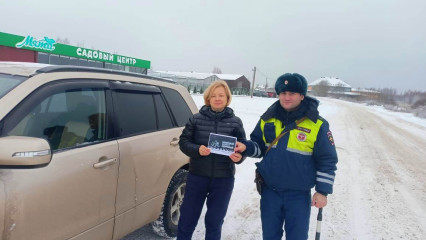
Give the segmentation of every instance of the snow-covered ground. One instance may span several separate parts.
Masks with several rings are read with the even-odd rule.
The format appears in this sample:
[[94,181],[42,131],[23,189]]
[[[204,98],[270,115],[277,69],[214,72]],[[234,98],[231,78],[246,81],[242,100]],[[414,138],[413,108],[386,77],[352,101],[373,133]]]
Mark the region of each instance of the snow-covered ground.
[[[320,98],[320,115],[328,120],[335,139],[339,160],[333,195],[328,196],[328,205],[324,208],[321,239],[426,239],[426,168],[426,120],[415,117],[411,114],[390,112],[379,107],[371,107],[329,98]],[[248,158],[243,164],[237,166],[235,187],[223,228],[222,240],[262,239],[259,205],[260,197],[257,193],[253,182],[255,167],[254,163],[260,160]],[[234,96],[230,106],[243,121],[247,136],[249,136],[260,116],[276,99],[240,96]],[[145,227],[127,236],[125,240],[138,239],[161,239],[153,234]],[[194,240],[204,239],[204,210],[193,237]],[[317,209],[312,209],[309,239],[314,239]],[[199,109],[203,105],[202,95],[192,95]]]

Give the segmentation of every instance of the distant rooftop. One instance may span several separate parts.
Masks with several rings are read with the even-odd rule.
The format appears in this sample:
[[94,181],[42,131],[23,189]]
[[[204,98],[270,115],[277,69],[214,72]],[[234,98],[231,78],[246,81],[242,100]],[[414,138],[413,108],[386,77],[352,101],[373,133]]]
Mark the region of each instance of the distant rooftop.
[[351,86],[342,80],[338,78],[330,77],[322,77],[310,83],[309,85],[312,86],[318,85],[319,83],[323,81],[327,81],[329,86],[338,87],[346,87],[351,88]]
[[187,78],[196,79],[200,79],[200,80],[208,78],[214,76],[222,80],[235,80],[243,76],[244,75],[238,74],[225,74],[207,73],[189,72],[185,72],[165,71],[153,71],[148,74],[152,75],[159,76],[167,78],[168,77]]

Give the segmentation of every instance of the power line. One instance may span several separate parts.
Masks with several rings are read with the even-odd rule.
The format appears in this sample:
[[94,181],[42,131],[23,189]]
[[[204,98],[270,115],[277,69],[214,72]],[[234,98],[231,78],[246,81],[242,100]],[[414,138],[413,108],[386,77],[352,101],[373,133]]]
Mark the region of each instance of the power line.
[[258,72],[266,78],[265,83],[266,81],[266,86],[264,87],[269,87],[268,80],[269,78],[271,81],[271,78],[273,82],[275,80],[273,79],[277,79],[276,78],[272,78],[268,76],[268,75],[263,72],[258,69],[260,68],[256,68],[257,73]]
[[264,77],[269,78],[268,76],[257,68],[257,71],[263,75]]

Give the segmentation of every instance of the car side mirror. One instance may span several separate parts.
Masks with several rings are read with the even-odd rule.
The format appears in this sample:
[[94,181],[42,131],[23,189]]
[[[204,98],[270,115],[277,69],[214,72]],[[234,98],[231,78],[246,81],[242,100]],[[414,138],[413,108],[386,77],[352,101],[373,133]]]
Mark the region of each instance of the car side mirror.
[[52,155],[50,146],[47,140],[40,138],[21,136],[8,136],[0,138],[0,168],[32,168],[43,167],[50,163]]

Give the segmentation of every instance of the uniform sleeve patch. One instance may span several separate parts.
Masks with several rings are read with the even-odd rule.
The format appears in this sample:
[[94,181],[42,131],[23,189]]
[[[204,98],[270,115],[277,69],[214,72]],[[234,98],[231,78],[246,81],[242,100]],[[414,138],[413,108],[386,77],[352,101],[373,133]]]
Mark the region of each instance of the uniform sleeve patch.
[[334,139],[330,130],[329,132],[328,130],[327,135],[328,139],[330,143],[330,145],[334,146]]

